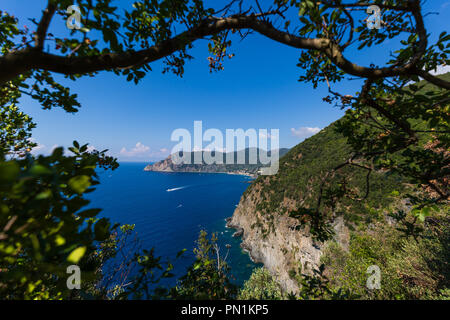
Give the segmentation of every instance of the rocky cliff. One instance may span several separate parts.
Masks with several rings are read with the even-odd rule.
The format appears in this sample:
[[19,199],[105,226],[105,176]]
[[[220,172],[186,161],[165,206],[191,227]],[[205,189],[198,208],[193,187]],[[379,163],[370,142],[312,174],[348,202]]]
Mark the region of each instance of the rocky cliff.
[[[323,249],[328,243],[322,243],[314,240],[309,233],[297,231],[295,227],[298,221],[285,215],[276,215],[273,220],[274,229],[266,235],[259,229],[255,225],[255,221],[259,221],[263,227],[271,228],[257,209],[255,204],[258,200],[258,192],[256,187],[251,193],[241,200],[232,217],[228,222],[228,227],[235,228],[241,232],[242,240],[242,248],[248,252],[254,262],[263,263],[264,265],[278,281],[286,292],[297,292],[298,288],[298,283],[292,276],[292,270],[298,274],[298,272],[307,273],[318,268]],[[342,217],[338,217],[333,224],[336,236],[335,238],[343,247],[347,247],[349,239],[348,229],[345,225]]]

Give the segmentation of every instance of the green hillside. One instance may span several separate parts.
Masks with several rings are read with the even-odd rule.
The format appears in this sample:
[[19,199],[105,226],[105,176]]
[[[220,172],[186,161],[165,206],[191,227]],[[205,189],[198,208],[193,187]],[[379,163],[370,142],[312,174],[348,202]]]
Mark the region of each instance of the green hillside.
[[[351,149],[342,135],[336,131],[336,123],[333,123],[317,134],[307,139],[290,150],[280,161],[280,167],[277,175],[265,177],[261,176],[248,188],[246,195],[257,185],[261,185],[261,200],[256,207],[263,213],[269,216],[274,213],[283,214],[290,214],[296,211],[290,203],[289,207],[285,205],[286,199],[294,200],[297,205],[296,209],[305,208],[315,208],[321,182],[328,172],[351,157]],[[341,198],[339,207],[335,209],[335,214],[344,214],[347,221],[357,222],[362,221],[370,221],[373,211],[368,208],[385,208],[393,201],[392,192],[404,190],[403,180],[399,176],[380,172],[372,172],[369,184],[370,191],[367,198],[363,201],[353,200],[348,197]],[[354,167],[343,169],[329,179],[329,190],[343,188],[354,190],[354,198],[364,197],[366,192],[366,170]]]

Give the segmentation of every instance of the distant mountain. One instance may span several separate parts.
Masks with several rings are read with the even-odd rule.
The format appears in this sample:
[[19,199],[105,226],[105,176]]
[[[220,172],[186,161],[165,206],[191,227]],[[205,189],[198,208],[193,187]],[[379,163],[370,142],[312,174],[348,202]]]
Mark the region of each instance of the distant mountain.
[[[171,172],[186,172],[209,173],[218,173],[241,174],[252,176],[257,176],[259,170],[267,165],[262,164],[259,158],[259,149],[255,148],[247,148],[242,150],[228,153],[206,151],[190,152],[186,154],[180,153],[180,156],[185,156],[191,159],[191,164],[175,164],[172,160],[174,155],[171,155],[165,159],[155,163],[147,165],[144,169],[146,171]],[[201,164],[194,164],[194,158],[200,156],[197,154],[202,154],[202,159],[205,159],[205,155],[220,158],[222,158],[223,164],[208,164],[203,161]],[[249,156],[251,151],[256,152],[257,156],[257,164],[249,164]],[[278,149],[280,158],[290,150],[286,148]],[[226,159],[232,157],[234,164],[226,164]],[[244,164],[237,164],[237,160],[241,158],[245,160]],[[269,158],[272,154],[269,150],[268,154]]]

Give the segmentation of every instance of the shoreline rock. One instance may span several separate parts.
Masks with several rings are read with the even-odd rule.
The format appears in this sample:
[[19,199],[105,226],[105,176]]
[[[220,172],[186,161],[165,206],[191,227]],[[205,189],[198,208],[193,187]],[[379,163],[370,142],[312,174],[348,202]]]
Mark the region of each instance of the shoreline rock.
[[243,236],[244,232],[245,231],[241,228],[238,228],[236,232],[233,233],[232,237],[238,238]]

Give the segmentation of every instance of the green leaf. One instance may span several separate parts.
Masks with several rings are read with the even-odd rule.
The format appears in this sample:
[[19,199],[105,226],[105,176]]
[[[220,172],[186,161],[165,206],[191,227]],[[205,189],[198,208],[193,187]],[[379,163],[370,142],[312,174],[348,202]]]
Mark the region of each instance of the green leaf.
[[82,193],[91,185],[89,176],[83,175],[79,176],[77,176],[70,179],[68,182],[69,187],[74,191],[80,194]]
[[188,249],[183,249],[177,253],[176,258],[178,258]]
[[72,251],[67,258],[67,261],[74,264],[77,264],[79,261],[84,255],[86,251],[86,247],[84,246],[80,247],[79,247]]
[[0,165],[0,181],[4,181],[6,182],[15,180],[19,173],[20,172],[19,167],[16,162],[10,161],[6,162],[1,162]]
[[194,265],[193,270],[198,270],[202,265],[202,263],[200,262],[196,262]]
[[66,239],[60,235],[56,235],[55,242],[57,246],[61,246],[65,244],[66,243]]
[[100,241],[102,241],[108,238],[110,234],[109,230],[110,224],[107,218],[102,218],[95,224],[94,228],[95,236],[95,240]]
[[88,209],[83,211],[79,213],[78,212],[78,216],[82,217],[83,218],[91,218],[97,216],[101,211],[101,209]]
[[48,189],[40,193],[36,196],[36,200],[41,200],[46,199],[52,196],[52,194],[51,190]]
[[38,165],[34,165],[30,170],[30,173],[33,175],[38,176],[47,175],[52,173],[50,169],[42,165],[36,164]]

